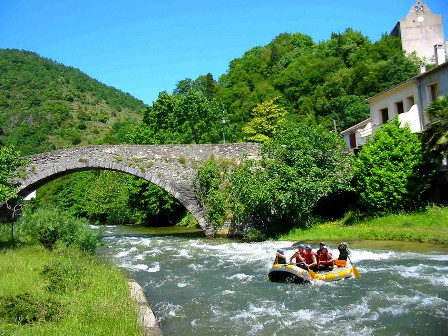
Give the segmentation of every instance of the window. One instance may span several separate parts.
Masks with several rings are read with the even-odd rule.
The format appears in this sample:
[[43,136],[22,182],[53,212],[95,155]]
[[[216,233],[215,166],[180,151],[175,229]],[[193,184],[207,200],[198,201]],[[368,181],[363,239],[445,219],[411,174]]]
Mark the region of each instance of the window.
[[404,106],[403,101],[399,101],[401,102],[397,102],[395,103],[396,107],[396,110],[397,114],[405,113],[404,112]]
[[428,86],[429,92],[429,101],[431,102],[437,99],[438,95],[438,84],[436,83],[434,83]]
[[351,133],[349,136],[350,143],[350,147],[351,149],[356,148],[356,135],[355,133]]
[[386,123],[389,119],[388,108],[383,108],[385,109],[381,109],[380,112],[381,122],[382,124]]

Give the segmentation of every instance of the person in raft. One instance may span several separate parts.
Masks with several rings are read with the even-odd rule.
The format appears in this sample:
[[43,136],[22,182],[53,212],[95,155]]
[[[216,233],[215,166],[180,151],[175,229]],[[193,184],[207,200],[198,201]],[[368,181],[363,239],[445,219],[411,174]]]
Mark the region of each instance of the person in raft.
[[322,249],[325,245],[325,244],[324,242],[320,242],[319,244],[319,248],[316,252],[318,256],[319,255],[322,253]]
[[305,246],[303,244],[299,244],[298,246],[298,250],[291,256],[289,262],[292,263],[292,260],[295,259],[296,263],[296,265],[303,264],[304,260],[303,257],[305,252],[304,250]]
[[310,245],[306,245],[305,247],[305,251],[303,259],[304,259],[303,269],[304,268],[310,270],[310,269],[316,272],[318,263],[317,259],[317,255],[316,253],[312,251],[312,247]]
[[330,252],[329,254],[328,247],[324,246],[323,246],[321,250],[321,252],[318,256],[318,270],[321,271],[329,271],[333,270],[334,265],[334,261],[333,257]]
[[287,264],[286,257],[284,254],[284,250],[282,249],[277,249],[276,255],[275,259],[274,264]]
[[347,264],[347,260],[350,254],[350,252],[347,247],[348,247],[348,244],[346,242],[342,242],[338,247],[339,255],[338,259],[335,259],[334,262],[337,266],[341,267],[345,267]]

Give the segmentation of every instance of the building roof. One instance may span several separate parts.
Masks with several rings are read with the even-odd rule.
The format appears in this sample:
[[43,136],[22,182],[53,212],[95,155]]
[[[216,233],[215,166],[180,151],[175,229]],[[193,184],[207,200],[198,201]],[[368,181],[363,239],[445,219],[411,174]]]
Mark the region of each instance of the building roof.
[[359,129],[366,126],[372,120],[369,118],[347,129],[344,130],[339,134],[343,135],[350,132],[351,131]]

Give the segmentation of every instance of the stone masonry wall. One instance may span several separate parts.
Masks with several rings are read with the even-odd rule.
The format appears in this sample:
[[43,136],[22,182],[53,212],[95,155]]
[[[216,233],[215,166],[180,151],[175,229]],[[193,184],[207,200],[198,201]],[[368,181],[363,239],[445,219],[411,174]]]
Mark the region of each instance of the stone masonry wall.
[[213,228],[207,223],[205,215],[194,195],[193,184],[197,169],[202,161],[206,160],[212,155],[216,158],[223,158],[229,160],[236,165],[240,163],[244,157],[257,158],[259,145],[254,143],[233,144],[175,145],[136,145],[90,146],[73,148],[38,154],[30,157],[31,162],[21,176],[19,194],[24,195],[36,189],[40,186],[60,176],[79,171],[98,169],[106,169],[128,173],[142,178],[161,187],[178,199],[197,220],[207,235],[213,235]]

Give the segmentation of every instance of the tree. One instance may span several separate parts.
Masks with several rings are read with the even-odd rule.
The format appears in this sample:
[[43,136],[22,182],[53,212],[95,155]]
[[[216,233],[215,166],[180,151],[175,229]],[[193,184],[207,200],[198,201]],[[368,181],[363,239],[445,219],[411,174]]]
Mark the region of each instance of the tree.
[[443,159],[447,154],[448,150],[448,96],[440,96],[427,107],[426,112],[429,118],[433,120],[428,126],[427,130],[424,133],[424,140],[428,145],[430,150],[433,154],[437,162],[440,164]]
[[224,109],[220,101],[213,99],[208,99],[205,94],[195,89],[190,89],[184,94],[177,94],[171,95],[164,91],[160,93],[157,100],[150,106],[145,111],[142,123],[135,127],[130,134],[130,138],[131,142],[136,144],[197,143],[216,143],[220,141],[222,128],[221,121]]
[[278,99],[274,98],[257,105],[252,111],[252,119],[243,128],[243,132],[245,135],[245,139],[249,141],[260,142],[265,142],[275,134],[275,130],[278,124],[283,121],[288,112],[285,109],[274,102]]
[[237,168],[232,178],[230,197],[233,205],[233,210],[238,221],[251,221],[256,228],[262,230],[273,229],[279,231],[289,228],[293,225],[306,225],[311,217],[312,211],[318,200],[322,197],[338,191],[349,190],[352,175],[350,165],[353,158],[347,151],[346,146],[341,138],[319,126],[312,126],[288,121],[281,125],[274,137],[263,145],[262,150],[263,159],[257,162],[249,162]]
[[427,160],[419,137],[411,132],[408,127],[401,127],[397,118],[392,122],[385,124],[378,130],[374,134],[362,148],[357,157],[354,167],[354,175],[360,204],[366,208],[368,212],[377,213],[414,209],[419,207],[430,184],[432,172],[426,170]]
[[17,170],[20,167],[26,164],[27,160],[19,157],[20,155],[18,151],[12,146],[1,146],[0,149],[0,203],[4,202],[17,197],[17,184],[14,180],[19,177]]

